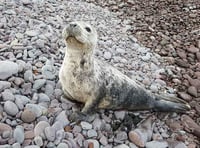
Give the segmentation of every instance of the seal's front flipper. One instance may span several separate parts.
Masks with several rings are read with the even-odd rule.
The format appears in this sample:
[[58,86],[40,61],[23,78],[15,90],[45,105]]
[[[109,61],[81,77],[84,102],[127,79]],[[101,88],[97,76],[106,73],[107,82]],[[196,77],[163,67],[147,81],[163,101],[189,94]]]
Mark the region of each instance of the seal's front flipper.
[[156,95],[156,99],[155,101],[153,110],[155,111],[170,112],[178,112],[183,113],[191,109],[190,105],[186,102],[185,101],[180,99],[176,97],[172,97],[166,96]]

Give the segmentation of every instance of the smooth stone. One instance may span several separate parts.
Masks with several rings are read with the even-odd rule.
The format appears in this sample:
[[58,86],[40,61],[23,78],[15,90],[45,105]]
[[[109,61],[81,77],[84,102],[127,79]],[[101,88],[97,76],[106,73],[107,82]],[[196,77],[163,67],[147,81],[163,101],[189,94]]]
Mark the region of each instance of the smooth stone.
[[84,121],[81,121],[80,126],[81,124],[82,129],[83,129],[87,130],[92,129],[92,124],[89,123]]
[[106,136],[105,138],[104,134],[100,139],[99,141],[103,146],[104,144],[104,146],[108,144],[108,140]]
[[35,121],[36,117],[35,113],[28,109],[26,109],[22,112],[21,117],[22,121],[26,123],[30,123],[34,121]]
[[24,76],[24,80],[27,82],[33,82],[33,75],[32,70],[27,70],[26,72],[25,70]]
[[193,96],[196,97],[198,97],[198,93],[196,88],[194,86],[190,86],[188,89],[188,93]]
[[9,125],[4,123],[0,123],[0,134],[1,134],[6,131],[12,131],[11,125],[10,127]]
[[26,106],[25,107],[29,110],[33,112],[36,116],[37,117],[39,117],[44,114],[47,113],[47,108],[44,107],[40,105],[36,104],[26,104]]
[[12,146],[12,148],[21,148],[21,147],[20,143],[14,143]]
[[12,146],[8,144],[4,144],[6,145],[0,145],[0,148],[12,148]]
[[40,137],[45,138],[45,136],[44,131],[46,127],[50,127],[50,124],[48,122],[44,121],[41,121],[37,123],[34,129],[34,132],[35,136],[42,136]]
[[17,77],[16,77],[14,81],[14,83],[18,86],[24,83],[24,79]]
[[44,131],[46,137],[48,141],[54,141],[55,140],[56,132],[55,128],[51,127],[46,127]]
[[97,118],[93,121],[92,126],[93,124],[93,129],[96,130],[101,130],[103,122],[102,124],[102,120],[101,120],[98,118]]
[[52,125],[53,129],[54,127],[56,131],[63,129],[63,125],[61,121],[57,121]]
[[38,136],[37,135],[34,139],[34,143],[39,146],[41,147],[43,144],[43,142],[42,137]]
[[55,79],[56,73],[57,75],[57,71],[56,68],[52,65],[54,64],[53,61],[49,60],[47,60],[46,63],[42,68],[42,73],[46,78],[47,79],[51,80]]
[[56,147],[59,148],[68,148],[69,146],[65,143],[61,143]]
[[188,94],[184,92],[178,92],[178,95],[183,99],[186,101],[191,101],[192,99],[192,97]]
[[33,89],[37,89],[36,90],[41,88],[42,87],[43,87],[46,82],[46,80],[44,79],[37,79],[39,80],[35,80],[33,85]]
[[6,81],[0,81],[0,92],[1,92],[6,89],[11,87],[11,83]]
[[114,148],[129,148],[129,146],[125,144],[121,144],[117,146],[114,146]]
[[150,60],[151,58],[151,54],[150,53],[146,53],[146,55],[141,57],[142,60],[146,62]]
[[18,73],[18,64],[15,63],[10,61],[0,61],[0,80],[4,80],[8,78],[14,74]]
[[6,89],[6,91],[5,89],[3,93],[2,91],[2,97],[4,101],[14,101],[15,99],[14,95],[13,94],[10,90]]
[[89,138],[96,137],[97,137],[97,132],[95,130],[91,129],[87,131],[87,135]]
[[28,30],[24,33],[27,35],[31,37],[33,37],[39,35],[39,32],[38,32],[34,30]]
[[147,142],[145,146],[147,147],[145,148],[167,148],[168,147],[168,143],[167,142],[162,140],[163,141],[153,141]]
[[89,142],[88,143],[88,144],[92,143],[93,144],[93,148],[99,148],[100,146],[98,141],[93,139],[89,139],[85,141]]
[[5,138],[9,138],[12,133],[10,130],[6,130],[8,131],[4,131],[2,134],[2,138],[7,139]]
[[152,85],[151,83],[150,90],[153,92],[158,92],[158,87],[154,82]]
[[120,141],[123,141],[127,139],[128,138],[127,133],[122,131],[123,132],[118,132],[116,136],[116,139]]
[[24,127],[20,125],[18,125],[14,131],[13,136],[16,142],[20,143],[21,145],[24,141]]
[[28,146],[23,147],[25,148],[41,148],[39,146],[35,145],[30,145]]
[[66,111],[63,111],[59,113],[55,120],[56,121],[60,121],[61,122],[63,127],[64,127],[69,124],[69,121],[66,115]]
[[123,120],[125,116],[125,113],[127,112],[123,111],[115,111],[114,114],[116,118],[116,119],[121,120]]
[[24,106],[31,101],[28,97],[21,95],[15,95],[15,102],[18,107],[20,110],[24,109]]
[[104,51],[104,58],[107,60],[111,59],[112,55],[110,52],[106,51],[105,53]]
[[6,101],[4,105],[4,109],[7,114],[13,116],[15,116],[19,111],[19,110],[16,104],[11,101]]
[[42,93],[41,93],[37,96],[39,97],[38,100],[39,104],[41,102],[50,102],[50,99],[46,94]]
[[34,137],[35,136],[33,131],[31,130],[29,131],[25,131],[24,135],[25,133],[25,139],[33,139]]

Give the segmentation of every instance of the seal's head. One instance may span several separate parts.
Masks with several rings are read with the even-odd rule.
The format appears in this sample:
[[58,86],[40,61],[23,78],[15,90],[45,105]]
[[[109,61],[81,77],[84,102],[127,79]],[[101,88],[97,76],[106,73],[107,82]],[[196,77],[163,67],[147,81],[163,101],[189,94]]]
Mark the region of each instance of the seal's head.
[[95,29],[89,24],[85,22],[72,22],[66,26],[63,30],[62,35],[67,44],[67,48],[69,48],[71,50],[82,50],[89,51],[94,49],[96,45],[97,41],[97,33]]

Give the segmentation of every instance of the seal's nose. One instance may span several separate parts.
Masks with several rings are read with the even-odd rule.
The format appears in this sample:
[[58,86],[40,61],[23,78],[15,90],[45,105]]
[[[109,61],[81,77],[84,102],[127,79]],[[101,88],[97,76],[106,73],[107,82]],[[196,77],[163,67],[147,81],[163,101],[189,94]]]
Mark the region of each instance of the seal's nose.
[[74,28],[78,25],[75,23],[70,23],[70,27],[73,28]]

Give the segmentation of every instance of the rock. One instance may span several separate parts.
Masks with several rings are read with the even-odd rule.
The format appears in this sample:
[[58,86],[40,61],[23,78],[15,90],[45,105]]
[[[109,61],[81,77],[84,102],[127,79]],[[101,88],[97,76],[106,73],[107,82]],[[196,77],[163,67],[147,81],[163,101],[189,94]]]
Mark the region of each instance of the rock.
[[44,48],[45,46],[45,41],[40,39],[39,38],[36,42],[36,46],[39,48]]
[[153,92],[158,92],[158,86],[154,83],[152,83],[150,87],[150,90]]
[[54,141],[55,140],[56,132],[55,128],[51,127],[46,127],[44,131],[46,137],[48,141]]
[[187,47],[187,51],[193,53],[199,52],[199,49],[197,48],[193,45],[191,45],[188,49]]
[[49,60],[47,60],[45,66],[42,67],[42,73],[45,77],[47,79],[51,80],[55,79],[55,77],[57,73],[56,69],[53,65],[53,62]]
[[93,124],[93,129],[96,130],[101,130],[102,124],[102,120],[101,120],[98,118],[97,118],[93,121],[92,126]]
[[0,148],[12,148],[12,146],[8,144],[4,144],[6,145],[0,145]]
[[5,89],[3,93],[2,91],[2,97],[4,101],[14,101],[15,99],[13,94],[10,90],[6,89],[6,91]]
[[16,104],[11,101],[6,101],[4,105],[4,109],[7,114],[13,116],[15,116],[19,111],[18,106],[17,108]]
[[12,131],[12,129],[9,125],[4,123],[0,123],[0,134],[1,134],[6,131]]
[[14,143],[12,146],[12,148],[21,148],[21,147],[20,143]]
[[2,134],[2,138],[4,138],[5,139],[10,137],[12,133],[10,130],[6,130],[8,131],[4,131]]
[[32,70],[27,70],[24,74],[24,80],[27,82],[33,82],[33,75]]
[[200,60],[200,52],[198,52],[197,51],[196,56],[199,62]]
[[178,56],[182,58],[182,59],[186,59],[187,55],[186,54],[183,50],[179,51],[181,50],[177,50],[177,52]]
[[128,148],[130,147],[125,144],[121,144],[117,146],[114,146],[114,148]]
[[88,129],[87,135],[89,138],[96,137],[97,137],[97,132],[95,130],[91,129],[89,131]]
[[0,92],[3,91],[3,90],[11,87],[11,83],[6,81],[0,81]]
[[22,112],[21,117],[22,121],[26,123],[30,123],[34,121],[35,121],[36,117],[36,114],[30,110],[28,109],[26,109]]
[[185,68],[189,68],[190,67],[189,63],[183,60],[179,59],[175,59],[175,63],[179,66]]
[[14,83],[18,86],[24,83],[24,79],[17,77],[16,77],[14,81]]
[[151,58],[151,54],[150,53],[146,53],[146,55],[141,57],[142,60],[146,62],[150,60]]
[[41,93],[37,96],[39,97],[38,101],[39,103],[42,102],[50,102],[50,99],[46,94],[42,93]]
[[44,107],[40,105],[36,104],[26,104],[25,108],[26,106],[26,110],[27,109],[34,113],[36,116],[37,117],[39,117],[47,112],[47,109]]
[[121,120],[123,120],[125,116],[125,113],[127,112],[123,111],[115,111],[114,114],[116,118],[116,119]]
[[188,93],[193,96],[196,97],[198,97],[197,89],[193,86],[190,86],[188,89]]
[[56,147],[59,148],[68,148],[68,145],[65,143],[61,143]]
[[178,94],[183,100],[187,101],[191,101],[192,99],[192,97],[186,93],[184,92],[178,92]]
[[92,143],[93,147],[94,148],[99,148],[100,146],[98,141],[97,140],[89,139],[87,140],[88,144]]
[[42,145],[43,147],[43,142],[42,137],[38,136],[35,136],[34,141],[36,145],[41,147]]
[[145,148],[167,148],[168,147],[168,143],[165,141],[162,140],[158,141],[153,141],[147,142],[145,146],[147,147]]
[[83,129],[87,130],[92,129],[92,125],[89,123],[84,121],[83,120],[80,124],[82,128]]
[[118,132],[116,136],[116,138],[118,141],[122,141],[127,140],[127,133],[122,131],[123,132]]
[[104,57],[106,60],[110,60],[112,56],[113,55],[109,52],[108,51],[104,52]]
[[21,95],[15,95],[15,99],[16,97],[15,102],[16,104],[20,110],[24,109],[24,106],[31,101],[28,97]]
[[103,146],[104,144],[104,146],[108,144],[108,140],[106,136],[105,138],[104,134],[100,139],[99,141]]
[[30,145],[28,146],[23,147],[25,148],[41,148],[39,146],[35,145]]
[[24,127],[20,125],[18,125],[14,131],[13,138],[14,136],[15,141],[16,141],[21,144],[24,142]]
[[31,0],[22,0],[23,5],[28,5],[32,3]]
[[27,35],[31,37],[33,37],[39,35],[39,32],[34,30],[28,30],[24,33]]
[[33,139],[34,137],[35,136],[33,131],[31,130],[29,131],[25,131],[25,135],[24,133],[25,137],[25,139]]
[[4,80],[8,78],[14,74],[18,73],[18,65],[16,63],[9,61],[0,61],[0,80]]
[[50,127],[50,124],[48,122],[44,121],[41,121],[37,123],[34,129],[34,132],[35,136],[42,136],[40,137],[45,138],[45,136],[44,131],[46,127]]
[[129,137],[130,141],[134,143],[136,145],[140,147],[144,147],[146,142],[150,140],[152,136],[153,130],[153,122],[154,118],[152,116],[150,117],[141,123],[140,126],[133,131],[130,131],[129,133]]
[[56,117],[55,121],[60,121],[62,123],[62,127],[64,127],[69,124],[69,121],[66,115],[66,113],[67,112],[63,111],[62,112],[61,111],[57,117]]
[[41,88],[42,87],[43,87],[46,82],[46,80],[44,79],[37,79],[39,80],[35,80],[33,85],[33,89],[37,89],[36,90]]

